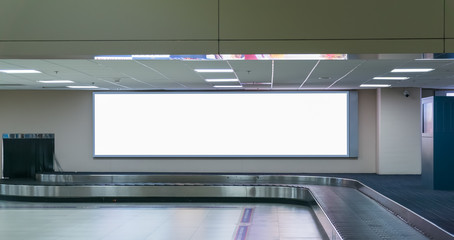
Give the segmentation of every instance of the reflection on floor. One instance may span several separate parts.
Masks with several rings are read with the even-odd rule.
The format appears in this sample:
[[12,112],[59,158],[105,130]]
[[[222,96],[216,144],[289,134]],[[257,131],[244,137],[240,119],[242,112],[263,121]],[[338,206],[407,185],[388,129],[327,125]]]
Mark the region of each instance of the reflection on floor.
[[224,240],[256,240],[293,239],[318,240],[323,239],[323,235],[317,224],[310,207],[303,206],[278,204],[246,204],[224,203],[32,203],[0,201],[0,239],[14,240],[18,239],[51,240],[63,239],[104,240],[134,240],[138,239],[143,240]]

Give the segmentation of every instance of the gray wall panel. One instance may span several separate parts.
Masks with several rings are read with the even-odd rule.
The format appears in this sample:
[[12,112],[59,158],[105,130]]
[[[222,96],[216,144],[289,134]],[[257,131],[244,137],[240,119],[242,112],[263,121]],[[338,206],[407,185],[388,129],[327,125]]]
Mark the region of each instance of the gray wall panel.
[[443,52],[449,53],[453,53],[454,51],[454,39],[446,39],[445,42],[445,51]]
[[[445,0],[445,37],[448,38],[454,38],[454,0]],[[452,53],[454,50],[451,50]]]
[[1,0],[0,5],[0,40],[195,40],[199,39],[212,40],[217,38],[218,28],[217,18],[218,6],[217,1],[207,0],[193,0],[189,1],[173,0],[69,0],[62,1],[54,0]]
[[220,0],[220,40],[239,39],[376,39],[388,39],[403,38],[407,39],[438,38],[443,38],[443,14],[444,4],[443,0],[384,0],[380,1],[346,0],[341,1],[335,0],[287,0],[283,1],[275,0]]
[[[222,0],[218,1],[208,0],[193,0],[189,1],[173,0],[68,0],[64,1],[52,0],[1,0],[0,5],[0,57],[5,58],[37,58],[47,56],[62,58],[104,54],[188,54],[217,53],[219,46],[221,53],[390,53],[443,52],[446,44],[446,52],[454,52],[454,13],[449,10],[454,8],[454,0],[398,0],[369,1],[359,0],[284,0]],[[444,34],[450,39],[443,43]],[[446,21],[442,16],[445,7]]]
[[0,58],[30,58],[35,59],[39,58],[50,59],[66,59],[70,58],[83,59],[87,59],[92,58],[97,55],[119,55],[142,54],[210,54],[218,52],[218,41],[60,41],[56,41],[6,42],[0,41]]

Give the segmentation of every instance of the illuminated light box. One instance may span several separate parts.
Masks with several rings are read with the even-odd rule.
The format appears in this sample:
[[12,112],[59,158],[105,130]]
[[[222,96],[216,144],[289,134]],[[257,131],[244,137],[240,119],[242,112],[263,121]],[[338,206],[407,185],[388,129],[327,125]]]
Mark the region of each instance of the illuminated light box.
[[123,92],[125,93],[97,92],[93,94],[94,110],[94,157],[100,157],[357,157],[357,93],[345,91],[334,92]]

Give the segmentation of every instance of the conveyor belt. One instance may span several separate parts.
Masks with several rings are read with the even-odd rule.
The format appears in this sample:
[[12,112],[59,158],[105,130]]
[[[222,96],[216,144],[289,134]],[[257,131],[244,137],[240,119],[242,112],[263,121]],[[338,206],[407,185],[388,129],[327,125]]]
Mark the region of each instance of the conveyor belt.
[[39,174],[35,182],[23,183],[11,181],[3,181],[0,185],[0,195],[5,197],[42,198],[71,198],[69,199],[102,197],[113,198],[130,198],[134,197],[153,198],[203,198],[222,199],[226,198],[292,200],[311,205],[330,239],[454,239],[452,235],[407,209],[358,182],[354,180],[324,177],[265,175],[200,175],[106,174]]

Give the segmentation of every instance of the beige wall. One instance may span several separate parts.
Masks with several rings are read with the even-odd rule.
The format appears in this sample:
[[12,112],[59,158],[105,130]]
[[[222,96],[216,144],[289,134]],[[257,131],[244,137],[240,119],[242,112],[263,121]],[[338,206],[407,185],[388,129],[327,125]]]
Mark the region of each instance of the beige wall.
[[[382,174],[421,174],[421,131],[420,114],[421,90],[418,88],[387,88],[378,90],[377,97],[378,106],[377,113],[378,120],[377,143],[377,173]],[[409,98],[404,96],[403,91],[406,90],[410,93]]]
[[133,171],[142,172],[267,172],[290,173],[323,173],[332,172],[371,173],[375,172],[376,122],[376,90],[360,90],[359,95],[359,159],[221,159],[152,159],[148,158],[124,159],[101,158],[93,159],[92,154],[93,134],[92,123],[92,93],[88,91],[0,91],[0,133],[55,133],[56,156],[64,171],[97,171],[101,172],[116,171],[129,172]]

